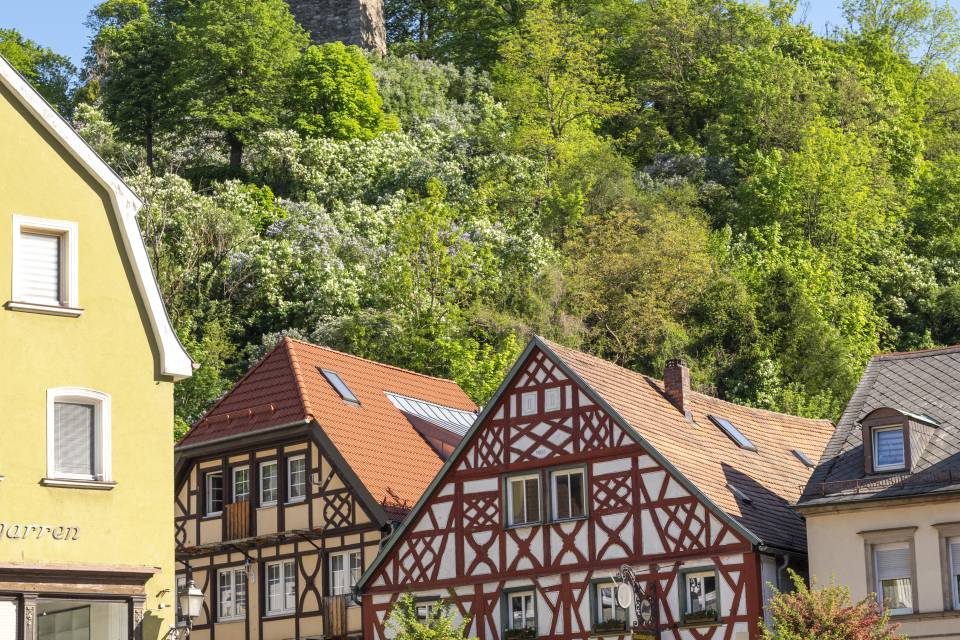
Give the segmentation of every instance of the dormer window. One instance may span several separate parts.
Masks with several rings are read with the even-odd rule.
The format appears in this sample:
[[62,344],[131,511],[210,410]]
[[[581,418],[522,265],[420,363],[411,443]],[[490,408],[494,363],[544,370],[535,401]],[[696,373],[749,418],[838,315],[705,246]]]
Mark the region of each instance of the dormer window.
[[901,424],[872,427],[871,432],[874,466],[874,471],[886,471],[903,469],[906,465],[906,449],[904,439],[904,430]]

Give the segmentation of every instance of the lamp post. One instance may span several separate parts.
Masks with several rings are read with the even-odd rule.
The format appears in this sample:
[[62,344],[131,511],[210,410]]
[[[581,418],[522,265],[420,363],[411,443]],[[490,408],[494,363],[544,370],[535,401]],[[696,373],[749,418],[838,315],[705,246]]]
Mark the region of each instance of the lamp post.
[[195,582],[191,579],[178,594],[178,599],[181,613],[186,619],[187,624],[184,637],[189,636],[192,629],[193,620],[200,615],[203,606],[204,598],[203,592],[196,586]]

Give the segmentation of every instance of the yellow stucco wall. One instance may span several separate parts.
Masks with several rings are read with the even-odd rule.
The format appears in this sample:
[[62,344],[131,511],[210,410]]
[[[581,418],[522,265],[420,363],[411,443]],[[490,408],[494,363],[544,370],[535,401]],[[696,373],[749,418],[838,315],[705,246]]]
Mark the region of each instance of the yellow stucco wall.
[[[172,382],[159,379],[155,346],[107,195],[17,104],[10,94],[0,86],[0,305],[11,299],[12,217],[16,214],[77,222],[79,245],[79,306],[85,310],[80,318],[60,317],[0,309],[0,439],[0,522],[80,527],[78,541],[0,539],[0,562],[151,566],[161,570],[147,585],[145,638],[156,638],[173,622],[174,554],[173,533]],[[112,477],[118,486],[108,491],[40,486],[46,472],[46,389],[63,386],[86,387],[110,394],[112,401]],[[171,589],[162,600],[165,608],[159,609],[158,592]]]
[[960,501],[946,502],[916,502],[906,505],[884,505],[866,509],[815,514],[806,514],[810,574],[823,586],[833,579],[848,586],[855,601],[864,598],[876,588],[867,584],[865,540],[861,532],[915,527],[914,546],[916,556],[918,604],[919,615],[895,617],[894,621],[901,624],[901,631],[910,638],[943,638],[960,639],[960,612],[944,611],[944,591],[942,582],[939,531],[933,525],[960,521]]

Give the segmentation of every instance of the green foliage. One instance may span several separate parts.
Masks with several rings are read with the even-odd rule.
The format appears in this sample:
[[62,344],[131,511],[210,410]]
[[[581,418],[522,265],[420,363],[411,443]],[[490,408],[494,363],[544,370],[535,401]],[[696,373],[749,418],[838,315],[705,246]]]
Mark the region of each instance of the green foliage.
[[69,59],[26,38],[16,30],[0,28],[0,55],[22,74],[57,111],[63,115],[68,116],[72,113],[74,93],[77,70]]
[[305,136],[320,136],[338,139],[356,139],[369,140],[390,127],[382,108],[382,102],[369,64],[359,48],[338,42],[308,47],[293,66],[289,91],[289,106],[295,129]]
[[848,587],[832,584],[821,589],[809,589],[800,576],[790,571],[794,590],[787,592],[776,592],[769,603],[773,617],[772,629],[768,629],[761,621],[759,625],[763,640],[847,640],[853,638],[864,640],[896,640],[903,637],[897,633],[897,625],[890,625],[888,617],[883,611],[872,594],[860,602],[853,603]]
[[258,132],[275,125],[280,121],[291,67],[296,63],[307,44],[307,35],[296,22],[284,0],[209,0],[188,4],[177,32],[178,50],[177,70],[180,75],[179,94],[183,104],[178,115],[181,122],[200,124],[222,134],[230,147],[230,167],[239,171],[244,146]]
[[400,597],[391,609],[387,621],[387,626],[395,640],[467,640],[466,631],[469,623],[469,619],[464,619],[458,625],[450,603],[441,602],[434,606],[425,620],[420,620],[417,616],[417,606],[412,594],[406,593]]

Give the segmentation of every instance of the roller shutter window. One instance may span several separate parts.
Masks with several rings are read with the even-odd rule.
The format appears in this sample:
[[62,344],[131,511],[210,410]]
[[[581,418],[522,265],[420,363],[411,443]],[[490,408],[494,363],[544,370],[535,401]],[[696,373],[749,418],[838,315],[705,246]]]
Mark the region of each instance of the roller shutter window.
[[97,474],[96,453],[96,409],[94,405],[66,402],[55,402],[55,423],[54,427],[56,472],[58,476],[96,479]]
[[953,595],[954,609],[960,609],[960,537],[956,537],[949,540],[949,544],[950,578]]
[[63,274],[61,261],[63,236],[58,234],[44,233],[33,231],[22,231],[18,251],[17,276],[19,280],[20,297],[25,301],[49,305],[60,305],[64,303],[61,278]]
[[874,548],[874,557],[877,580],[877,593],[883,607],[892,615],[913,613],[912,576],[910,550],[909,545],[905,543],[878,545]]

